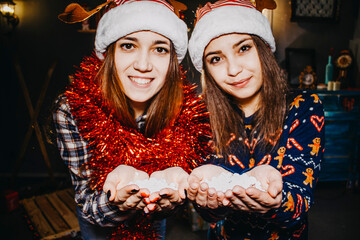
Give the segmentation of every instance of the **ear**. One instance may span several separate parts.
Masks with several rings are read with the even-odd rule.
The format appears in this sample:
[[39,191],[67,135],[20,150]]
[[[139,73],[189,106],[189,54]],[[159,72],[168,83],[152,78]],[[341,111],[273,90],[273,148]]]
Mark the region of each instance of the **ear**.
[[62,13],[58,15],[58,19],[66,23],[73,23],[82,22],[101,10],[104,6],[105,6],[110,3],[109,2],[105,2],[89,12],[87,11],[77,3],[72,3],[68,5],[65,9],[64,13]]
[[277,6],[276,2],[273,0],[255,0],[256,4],[256,9],[261,12],[262,12],[263,9],[268,9],[272,10],[276,8]]

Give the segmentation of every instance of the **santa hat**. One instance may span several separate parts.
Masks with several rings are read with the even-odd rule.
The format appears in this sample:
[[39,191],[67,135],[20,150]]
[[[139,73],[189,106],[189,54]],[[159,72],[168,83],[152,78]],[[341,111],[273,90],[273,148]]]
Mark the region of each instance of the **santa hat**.
[[270,25],[266,17],[260,13],[250,1],[244,0],[221,0],[214,3],[215,4],[208,3],[203,7],[197,10],[196,15],[197,21],[189,42],[189,53],[192,61],[196,69],[201,73],[203,66],[203,54],[206,47],[211,40],[224,34],[237,33],[253,34],[262,38],[269,46],[274,53],[276,48]]
[[96,54],[100,59],[104,59],[104,54],[108,46],[116,41],[120,38],[132,33],[139,31],[147,30],[152,31],[170,39],[174,45],[179,63],[182,61],[186,54],[188,41],[187,28],[186,24],[175,14],[173,7],[164,0],[115,0],[114,2],[118,5],[107,12],[103,15],[98,24],[95,41],[95,48]]

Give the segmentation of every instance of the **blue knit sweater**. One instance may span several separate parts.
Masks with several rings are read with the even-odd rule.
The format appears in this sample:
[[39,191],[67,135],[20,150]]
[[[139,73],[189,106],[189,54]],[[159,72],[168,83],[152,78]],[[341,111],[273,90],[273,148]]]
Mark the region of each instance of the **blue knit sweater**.
[[[232,148],[231,154],[224,158],[213,156],[208,163],[219,165],[233,172],[242,173],[255,166],[263,164],[268,164],[278,169],[283,177],[282,203],[280,208],[271,210],[265,214],[243,212],[225,208],[214,210],[199,210],[200,215],[208,221],[215,222],[209,230],[209,239],[307,239],[307,212],[314,202],[313,195],[314,189],[319,176],[320,164],[324,150],[324,117],[322,104],[317,95],[302,91],[297,91],[292,95],[287,116],[283,128],[274,138],[269,140],[277,143],[276,147],[269,153],[263,152],[257,144],[246,139],[247,151]],[[251,117],[243,119],[247,129],[251,128]]]

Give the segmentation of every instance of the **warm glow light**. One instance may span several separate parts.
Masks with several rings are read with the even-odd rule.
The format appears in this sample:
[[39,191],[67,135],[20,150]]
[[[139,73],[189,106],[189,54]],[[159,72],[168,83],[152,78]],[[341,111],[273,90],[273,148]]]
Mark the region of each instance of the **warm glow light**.
[[[15,3],[11,0],[0,0],[0,10],[1,24],[3,21],[3,19],[6,19],[7,24],[12,26],[14,28],[19,22],[19,18],[15,13]],[[6,26],[2,24],[2,28],[4,26]]]
[[7,15],[13,15],[14,13],[14,8],[9,6],[10,5],[5,4],[1,6],[1,10],[0,10],[2,14]]

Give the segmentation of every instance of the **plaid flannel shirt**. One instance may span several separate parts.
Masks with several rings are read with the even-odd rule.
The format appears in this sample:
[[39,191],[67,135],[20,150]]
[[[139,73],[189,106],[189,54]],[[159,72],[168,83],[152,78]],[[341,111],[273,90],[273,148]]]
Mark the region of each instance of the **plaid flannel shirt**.
[[[90,170],[84,170],[80,168],[84,163],[89,161],[91,157],[89,146],[85,140],[81,136],[77,127],[75,119],[71,113],[70,107],[66,101],[66,97],[63,95],[58,100],[58,106],[59,106],[53,114],[53,118],[57,134],[57,145],[63,160],[69,169],[75,193],[75,201],[82,214],[81,217],[91,223],[106,227],[115,226],[127,219],[131,215],[135,213],[134,211],[121,212],[116,205],[111,204],[108,199],[105,192],[90,189],[88,184],[89,180]],[[146,114],[136,119],[139,128],[141,131],[146,118]]]

